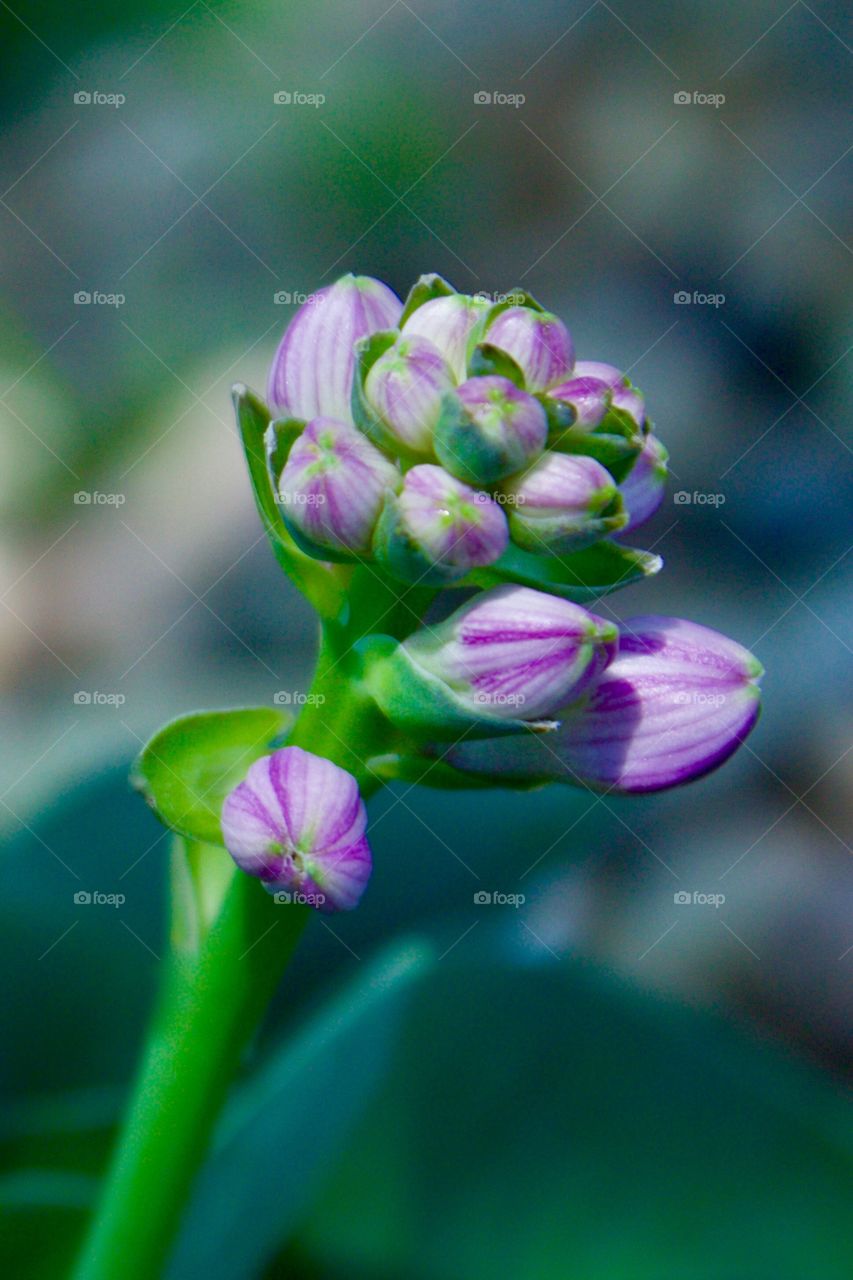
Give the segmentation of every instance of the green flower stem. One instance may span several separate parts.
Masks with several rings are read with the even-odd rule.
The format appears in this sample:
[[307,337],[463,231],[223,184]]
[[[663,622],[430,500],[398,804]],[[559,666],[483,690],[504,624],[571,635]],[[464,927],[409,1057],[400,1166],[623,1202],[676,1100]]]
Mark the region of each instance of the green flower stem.
[[[75,1280],[150,1280],[162,1274],[195,1175],[202,1162],[230,1083],[308,922],[310,907],[277,905],[258,882],[236,870],[223,849],[178,843],[173,871],[171,944],[160,995],[125,1124],[105,1186],[102,1202],[74,1273]],[[380,785],[363,764],[371,754],[387,749],[389,728],[350,673],[353,643],[378,622],[374,608],[359,620],[355,612],[340,622],[327,625],[311,693],[289,740],[334,761],[356,775],[365,795]],[[408,630],[416,623],[414,615],[398,606],[388,630],[403,628],[403,613],[409,613]]]

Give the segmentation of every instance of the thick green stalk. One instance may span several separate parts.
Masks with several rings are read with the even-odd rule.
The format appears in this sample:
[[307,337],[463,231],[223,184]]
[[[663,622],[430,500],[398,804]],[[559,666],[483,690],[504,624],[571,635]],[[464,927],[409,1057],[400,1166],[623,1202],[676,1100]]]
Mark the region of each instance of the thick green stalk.
[[[102,1201],[73,1276],[76,1280],[153,1280],[162,1274],[194,1177],[203,1160],[230,1083],[290,959],[312,911],[303,906],[278,907],[258,882],[233,869],[225,851],[203,845],[176,850],[171,948],[160,995],[125,1124],[106,1182]],[[377,788],[362,762],[375,750],[381,750],[388,731],[372,704],[345,670],[357,629],[354,621],[326,632],[310,697],[289,740],[337,762],[358,776],[364,795]]]

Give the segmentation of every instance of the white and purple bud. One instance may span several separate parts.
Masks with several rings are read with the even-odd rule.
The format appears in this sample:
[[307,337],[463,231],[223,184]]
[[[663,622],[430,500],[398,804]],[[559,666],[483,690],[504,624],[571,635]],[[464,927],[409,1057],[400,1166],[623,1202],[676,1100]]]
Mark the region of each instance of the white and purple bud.
[[517,545],[531,552],[558,554],[575,551],[606,537],[624,527],[626,520],[618,487],[609,472],[593,458],[549,452],[525,472],[507,481],[501,488],[509,513],[511,538]]
[[659,508],[664,496],[667,477],[668,452],[656,436],[649,434],[645,439],[641,451],[627,477],[619,486],[628,516],[623,532],[627,532],[648,520]]
[[372,857],[366,837],[366,813],[355,777],[326,759],[296,747],[286,747],[252,763],[245,779],[225,799],[220,820],[226,847],[240,869],[262,880],[269,891],[290,895],[292,901],[306,903],[325,913],[356,908],[372,872]]
[[611,390],[611,407],[626,412],[636,425],[642,429],[646,420],[644,395],[634,388],[622,385],[618,385]]
[[490,305],[486,299],[462,294],[453,294],[429,299],[413,311],[403,324],[403,334],[408,335],[418,335],[427,339],[443,354],[457,382],[463,381],[466,376],[466,363],[468,340],[472,329],[488,310]]
[[440,414],[442,397],[456,385],[452,372],[443,355],[431,341],[416,334],[403,336],[374,362],[365,379],[364,396],[368,408],[381,423],[383,438],[390,447],[399,446],[410,456],[433,457],[433,435]]
[[510,355],[524,374],[526,390],[533,392],[540,392],[566,379],[572,370],[574,362],[574,348],[568,329],[556,315],[526,306],[511,306],[498,312],[485,328],[484,340]]
[[622,625],[617,655],[584,696],[566,710],[557,733],[549,736],[547,752],[534,738],[462,744],[446,757],[456,768],[517,780],[569,782],[605,792],[644,793],[671,788],[701,777],[725,762],[749,734],[759,717],[761,664],[743,647],[714,630],[676,618],[650,616],[632,619]]
[[470,736],[554,728],[542,719],[575,696],[603,670],[616,648],[618,628],[575,604],[523,586],[504,585],[479,594],[440,624],[421,629],[388,652],[379,651],[369,670],[368,687],[385,715],[405,730],[436,738],[458,737],[463,730]]
[[547,440],[548,426],[547,415],[539,401],[504,377],[491,375],[470,379],[444,396],[439,419],[435,431],[435,453],[446,469],[459,479],[478,485],[489,485],[524,468],[542,453]]
[[614,366],[606,363],[591,361],[580,361],[575,364],[573,372],[573,377],[590,377],[603,382],[609,387],[628,386],[627,376],[620,370]]
[[508,544],[508,529],[504,513],[490,497],[467,486],[439,466],[421,463],[406,473],[401,492],[387,497],[373,542],[374,555],[393,575],[406,582],[441,583],[462,578],[472,568],[489,565],[499,558]]
[[548,400],[559,401],[569,406],[572,412],[572,419],[564,425],[572,425],[583,431],[592,431],[602,422],[609,408],[611,393],[609,385],[601,379],[589,376],[575,376],[551,388],[548,393]]
[[273,360],[268,381],[268,402],[275,414],[308,420],[320,416],[351,423],[351,390],[354,368],[353,344],[372,333],[395,327],[402,312],[402,303],[386,285],[370,277],[348,275],[313,295],[299,308],[287,329]]
[[286,525],[301,547],[316,558],[325,559],[331,554],[361,556],[369,552],[373,534],[387,491],[398,489],[402,478],[396,467],[355,428],[330,418],[318,417],[310,421],[292,446],[278,483],[278,498]]

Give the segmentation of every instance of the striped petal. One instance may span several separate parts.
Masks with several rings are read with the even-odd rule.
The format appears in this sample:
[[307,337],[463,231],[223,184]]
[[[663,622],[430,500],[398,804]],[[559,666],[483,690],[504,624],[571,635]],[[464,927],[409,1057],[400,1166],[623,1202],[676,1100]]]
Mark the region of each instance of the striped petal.
[[355,908],[371,874],[371,853],[365,837],[366,812],[354,777],[324,758],[295,747],[287,747],[253,763],[244,781],[227,796],[222,810],[222,829],[227,849],[241,869],[264,880],[268,888],[302,895],[324,912]]
[[646,521],[658,510],[664,497],[667,475],[668,452],[656,436],[649,434],[644,441],[642,449],[626,479],[619,485],[629,521],[622,532],[626,533]]
[[488,326],[486,333],[487,341],[512,356],[524,374],[526,389],[532,392],[539,392],[567,378],[572,369],[574,361],[573,343],[567,328],[556,315],[521,306],[514,306],[500,312]]
[[485,299],[461,294],[454,294],[431,299],[416,309],[403,325],[403,334],[408,335],[419,335],[429,340],[443,355],[450,367],[458,383],[466,378],[466,358],[468,338],[472,328],[488,309],[489,304]]
[[351,422],[350,400],[354,366],[353,348],[356,341],[378,331],[395,327],[402,312],[402,303],[386,285],[372,278],[348,275],[319,291],[296,312],[277,350],[269,375],[268,402],[277,414],[307,420],[319,416],[328,416],[344,422]]

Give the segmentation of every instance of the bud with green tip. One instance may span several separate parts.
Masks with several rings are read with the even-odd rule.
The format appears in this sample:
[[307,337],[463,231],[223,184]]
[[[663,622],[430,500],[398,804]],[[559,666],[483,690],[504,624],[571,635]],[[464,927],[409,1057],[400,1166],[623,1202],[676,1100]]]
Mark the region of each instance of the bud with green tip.
[[433,434],[440,415],[442,396],[456,385],[451,370],[438,348],[427,339],[415,334],[401,336],[370,368],[364,383],[364,398],[368,411],[374,415],[383,443],[392,448],[399,446],[406,454],[422,457],[433,457]]
[[400,493],[386,495],[385,505],[374,536],[373,551],[376,558],[392,575],[405,582],[442,583],[461,579],[472,568],[489,565],[499,558],[508,544],[508,529],[504,514],[489,496],[462,483],[438,465],[421,464],[408,471]]
[[508,353],[524,373],[526,390],[540,392],[568,377],[574,363],[574,349],[569,331],[560,319],[551,313],[525,306],[512,306],[498,310],[493,319],[486,322],[483,336],[489,343]]
[[410,314],[402,326],[404,335],[419,335],[429,340],[443,355],[450,367],[456,381],[461,382],[466,378],[466,357],[469,336],[474,326],[488,311],[489,302],[482,298],[455,293],[450,295],[430,298]]
[[549,401],[557,401],[570,407],[572,418],[565,424],[586,431],[594,430],[603,420],[607,412],[611,398],[611,392],[607,382],[590,376],[574,377],[551,388],[547,397]]
[[531,395],[517,387],[507,378],[492,375],[472,378],[444,397],[435,435],[435,452],[445,468],[458,478],[476,485],[489,485],[524,468],[540,454],[545,446],[548,432],[547,416],[541,404]]
[[616,649],[618,634],[616,626],[592,615],[578,605],[523,586],[505,585],[479,594],[440,624],[419,630],[399,645],[386,644],[381,640],[367,643],[367,686],[386,716],[404,730],[434,737],[478,737],[533,728],[546,730],[554,726],[542,719],[574,698],[603,671]]
[[318,559],[364,555],[368,553],[386,492],[400,487],[400,475],[396,467],[353,427],[329,418],[320,417],[312,420],[293,444],[279,480],[278,495],[286,525],[301,548]]
[[579,550],[623,528],[627,520],[616,483],[606,469],[590,457],[547,453],[526,472],[504,484],[502,488],[509,511],[510,532],[513,542],[530,552],[559,554]]

